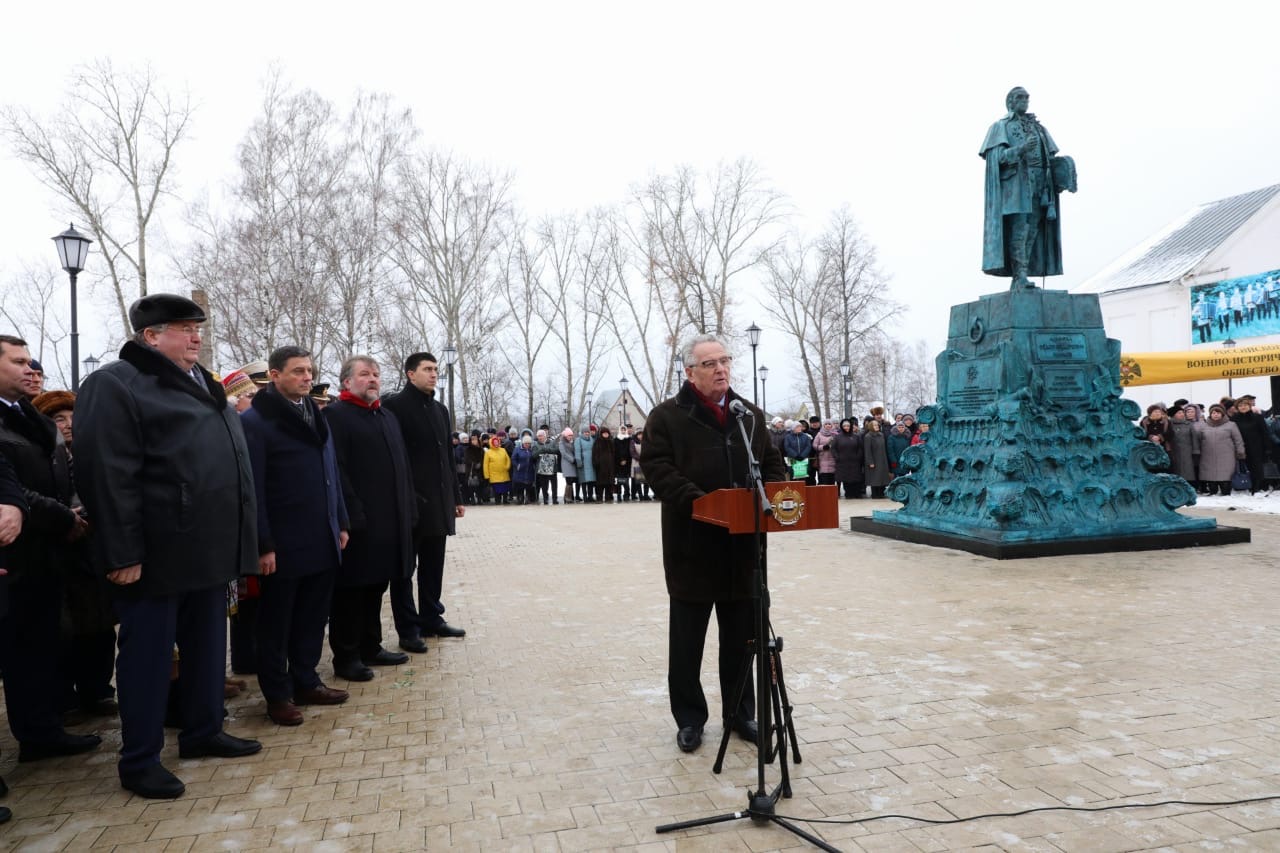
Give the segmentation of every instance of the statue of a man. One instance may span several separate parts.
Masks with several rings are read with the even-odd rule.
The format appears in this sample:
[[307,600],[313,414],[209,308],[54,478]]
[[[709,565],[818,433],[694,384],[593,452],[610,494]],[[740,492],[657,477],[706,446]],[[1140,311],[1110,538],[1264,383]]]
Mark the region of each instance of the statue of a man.
[[986,162],[983,271],[989,275],[1012,276],[1011,288],[1033,287],[1030,277],[1063,274],[1058,196],[1062,190],[1076,191],[1075,163],[1068,157],[1057,157],[1058,148],[1048,132],[1027,109],[1030,97],[1025,89],[1016,86],[1006,97],[1007,114],[991,126],[979,154]]

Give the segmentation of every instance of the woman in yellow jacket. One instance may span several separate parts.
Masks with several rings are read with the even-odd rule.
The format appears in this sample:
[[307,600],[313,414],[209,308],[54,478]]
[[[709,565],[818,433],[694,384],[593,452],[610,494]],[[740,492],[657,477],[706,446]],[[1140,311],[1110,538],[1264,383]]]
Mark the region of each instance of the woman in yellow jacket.
[[499,438],[495,436],[490,439],[490,447],[485,450],[483,461],[483,473],[493,492],[495,504],[508,504],[508,494],[510,487],[511,458],[503,447]]

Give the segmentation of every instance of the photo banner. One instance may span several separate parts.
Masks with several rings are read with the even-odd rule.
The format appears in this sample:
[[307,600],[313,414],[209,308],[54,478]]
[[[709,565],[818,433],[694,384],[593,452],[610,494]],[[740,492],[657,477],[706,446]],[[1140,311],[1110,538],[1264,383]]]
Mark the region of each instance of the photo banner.
[[1208,380],[1233,379],[1257,376],[1280,375],[1280,344],[1275,345],[1206,348],[1184,351],[1122,354],[1120,358],[1120,382],[1123,387]]
[[1191,332],[1190,343],[1199,344],[1271,335],[1280,333],[1280,268],[1269,271],[1191,287],[1189,292],[1190,302]]

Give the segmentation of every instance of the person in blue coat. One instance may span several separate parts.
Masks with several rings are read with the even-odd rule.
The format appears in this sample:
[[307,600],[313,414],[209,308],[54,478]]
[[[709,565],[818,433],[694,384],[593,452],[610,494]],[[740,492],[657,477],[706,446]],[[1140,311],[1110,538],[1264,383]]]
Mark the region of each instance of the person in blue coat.
[[578,478],[584,502],[595,502],[598,491],[597,487],[595,466],[592,460],[592,454],[598,431],[596,424],[590,424],[574,441],[574,457],[578,473]]
[[311,355],[301,347],[285,346],[273,351],[268,359],[270,384],[254,396],[251,408],[241,415],[255,481],[261,598],[257,620],[257,673],[270,720],[289,727],[304,722],[299,705],[335,705],[347,701],[348,692],[325,686],[317,672],[336,577],[349,526],[333,442],[327,423],[308,395],[314,378]]

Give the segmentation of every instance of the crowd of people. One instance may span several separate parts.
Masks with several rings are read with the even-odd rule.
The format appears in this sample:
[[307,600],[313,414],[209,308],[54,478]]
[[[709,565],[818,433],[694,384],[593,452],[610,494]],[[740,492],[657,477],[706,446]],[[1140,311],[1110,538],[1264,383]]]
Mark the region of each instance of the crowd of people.
[[[336,676],[355,683],[375,678],[375,667],[399,664],[427,651],[426,637],[463,637],[466,631],[445,621],[441,597],[446,538],[465,511],[451,440],[449,412],[435,398],[438,362],[429,352],[414,353],[403,364],[404,388],[383,398],[380,364],[370,356],[354,355],[342,364],[337,402],[314,384],[314,364],[307,350],[288,345],[220,380],[198,363],[204,312],[195,302],[173,294],[153,294],[136,301],[127,312],[134,332],[115,361],[87,376],[78,392],[43,389],[43,371],[21,338],[0,334],[0,655],[8,720],[22,763],[75,755],[98,749],[100,736],[67,731],[67,727],[118,714],[123,742],[117,767],[122,787],[145,798],[177,798],[185,785],[160,763],[166,728],[178,728],[178,756],[237,758],[261,751],[261,743],[224,732],[225,700],[248,685],[225,671],[229,633],[233,675],[256,674],[270,720],[283,727],[304,724],[303,706],[341,705],[349,692],[323,683],[317,670],[327,632]],[[388,590],[400,652],[383,646],[381,613]]]
[[1170,458],[1169,472],[1185,479],[1204,495],[1231,495],[1236,489],[1252,494],[1272,488],[1280,481],[1280,411],[1259,412],[1254,395],[1244,395],[1235,399],[1224,398],[1206,407],[1180,398],[1168,407],[1161,403],[1151,404],[1139,423],[1147,438],[1163,447]]

